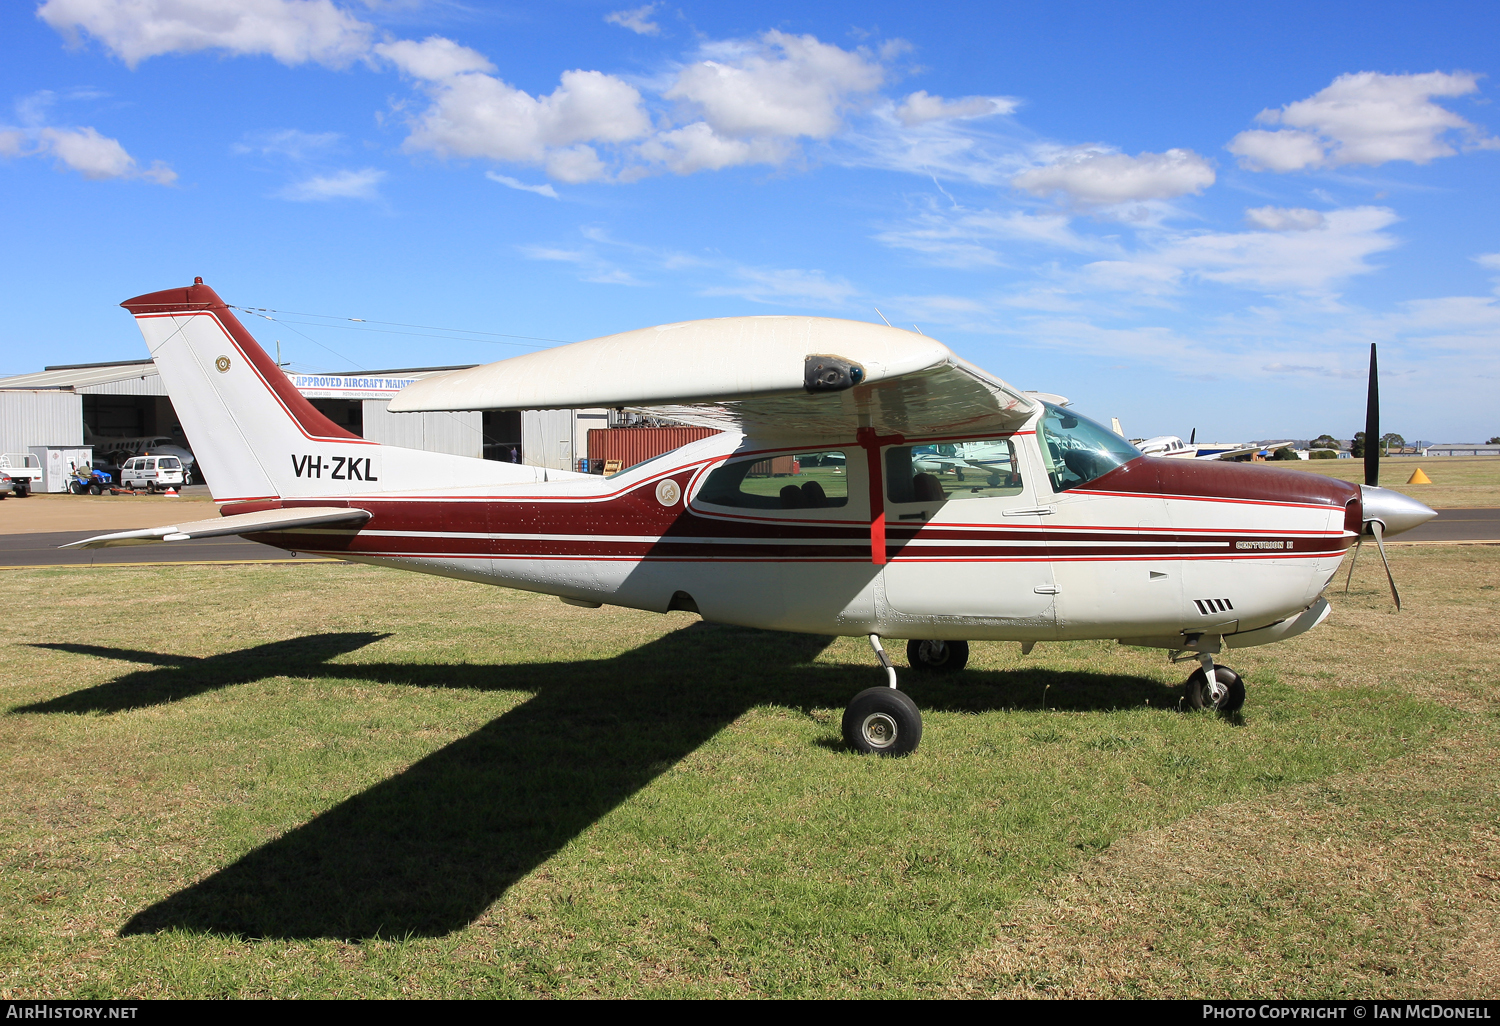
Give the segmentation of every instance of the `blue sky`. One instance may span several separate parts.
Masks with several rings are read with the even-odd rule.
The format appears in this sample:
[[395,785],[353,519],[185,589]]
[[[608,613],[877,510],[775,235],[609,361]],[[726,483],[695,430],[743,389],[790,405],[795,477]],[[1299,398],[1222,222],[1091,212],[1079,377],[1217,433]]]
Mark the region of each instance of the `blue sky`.
[[547,340],[571,341],[658,323],[725,315],[804,313],[915,325],[1015,385],[1064,393],[1087,413],[1120,417],[1131,436],[1198,431],[1201,438],[1348,436],[1361,427],[1367,344],[1380,343],[1384,426],[1415,439],[1482,440],[1500,432],[1500,81],[1500,8],[1493,4],[779,4],[461,3],[436,0],[53,0],[0,6],[0,232],[0,374],[145,354],[121,299],[203,277],[232,304],[280,312],[246,324],[301,371],[491,362]]

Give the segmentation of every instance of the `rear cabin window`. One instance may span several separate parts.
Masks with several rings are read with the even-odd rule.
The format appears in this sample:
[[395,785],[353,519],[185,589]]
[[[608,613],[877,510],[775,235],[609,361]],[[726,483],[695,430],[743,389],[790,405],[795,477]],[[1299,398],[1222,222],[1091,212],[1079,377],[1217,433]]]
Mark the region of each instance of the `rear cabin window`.
[[696,502],[735,508],[772,510],[833,508],[846,506],[848,501],[847,458],[843,451],[826,451],[774,456],[764,459],[746,459],[725,463],[710,473],[695,497]]
[[181,468],[177,458],[168,457],[160,459],[158,465],[160,469],[175,470]]
[[898,447],[886,450],[885,463],[888,500],[894,503],[941,502],[964,499],[1014,496],[1022,492],[1022,481],[1015,444],[1009,437],[983,440]]

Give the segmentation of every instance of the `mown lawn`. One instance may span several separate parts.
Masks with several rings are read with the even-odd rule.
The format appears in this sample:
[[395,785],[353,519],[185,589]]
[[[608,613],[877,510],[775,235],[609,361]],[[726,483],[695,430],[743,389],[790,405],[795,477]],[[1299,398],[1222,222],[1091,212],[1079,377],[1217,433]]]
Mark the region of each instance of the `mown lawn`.
[[[702,625],[693,615],[574,609],[547,598],[354,565],[15,571],[1,577],[12,613],[0,694],[0,985],[3,996],[625,996],[1072,993],[1432,993],[1466,986],[1448,956],[1478,942],[1466,923],[1494,922],[1496,790],[1495,621],[1500,550],[1468,547],[1394,554],[1408,611],[1389,614],[1378,567],[1362,569],[1328,625],[1292,643],[1229,655],[1251,684],[1241,720],[1175,711],[1185,667],[1107,642],[1044,645],[1023,659],[1014,645],[976,644],[970,669],[952,679],[902,678],[927,720],[922,749],[908,760],[865,759],[843,749],[838,724],[844,702],[881,679],[863,642]],[[1403,879],[1403,898],[1328,885],[1327,845],[1347,842],[1356,874],[1371,831],[1412,853],[1435,844],[1471,876]],[[1411,901],[1441,898],[1454,921],[1395,952],[1385,940],[1409,919]],[[1327,826],[1326,794],[1380,793]],[[1200,943],[1234,972],[1198,973]],[[1146,957],[1140,935],[1178,938]],[[1409,780],[1406,791],[1368,784],[1376,778]],[[1411,810],[1413,827],[1392,821],[1391,808]],[[1471,771],[1454,780],[1452,750]]]

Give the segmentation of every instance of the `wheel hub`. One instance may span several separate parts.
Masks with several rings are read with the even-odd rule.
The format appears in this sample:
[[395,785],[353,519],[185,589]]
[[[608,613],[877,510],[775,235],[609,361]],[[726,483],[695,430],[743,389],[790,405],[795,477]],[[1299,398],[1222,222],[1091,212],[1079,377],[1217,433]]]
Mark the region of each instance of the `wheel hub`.
[[898,728],[895,720],[889,713],[877,712],[869,715],[863,721],[861,729],[864,740],[874,749],[883,750],[891,747],[897,740]]
[[1207,677],[1207,696],[1212,707],[1217,708],[1227,694],[1228,687],[1219,682],[1216,673]]

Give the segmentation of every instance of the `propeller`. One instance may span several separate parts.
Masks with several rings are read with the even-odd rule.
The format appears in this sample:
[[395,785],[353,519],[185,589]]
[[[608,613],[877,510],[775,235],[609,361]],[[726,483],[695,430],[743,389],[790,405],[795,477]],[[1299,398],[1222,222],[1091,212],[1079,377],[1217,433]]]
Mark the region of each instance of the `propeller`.
[[1379,395],[1376,345],[1371,342],[1368,381],[1364,455],[1364,484],[1368,486],[1379,486]]
[[1189,441],[1189,445],[1195,444],[1196,436],[1196,428],[1193,428],[1191,432]]
[[1350,560],[1350,568],[1345,590],[1348,595],[1353,573],[1365,532],[1374,537],[1382,560],[1396,609],[1400,611],[1402,603],[1383,544],[1383,536],[1387,533],[1398,533],[1419,525],[1436,516],[1435,512],[1423,504],[1400,493],[1379,488],[1379,401],[1376,345],[1372,343],[1370,349],[1364,455],[1364,486],[1361,490],[1363,514],[1363,527]]

